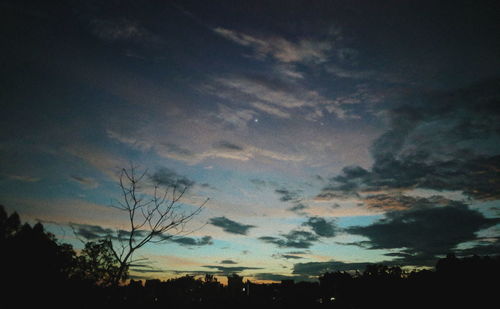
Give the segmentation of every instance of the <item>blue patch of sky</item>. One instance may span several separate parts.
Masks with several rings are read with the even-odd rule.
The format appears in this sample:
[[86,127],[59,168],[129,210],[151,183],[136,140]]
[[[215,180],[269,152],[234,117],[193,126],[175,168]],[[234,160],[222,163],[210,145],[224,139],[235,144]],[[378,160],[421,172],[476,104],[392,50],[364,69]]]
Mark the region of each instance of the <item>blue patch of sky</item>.
[[372,215],[368,216],[355,216],[339,217],[336,219],[336,223],[339,228],[344,228],[352,226],[367,226],[383,218],[385,216],[381,215]]

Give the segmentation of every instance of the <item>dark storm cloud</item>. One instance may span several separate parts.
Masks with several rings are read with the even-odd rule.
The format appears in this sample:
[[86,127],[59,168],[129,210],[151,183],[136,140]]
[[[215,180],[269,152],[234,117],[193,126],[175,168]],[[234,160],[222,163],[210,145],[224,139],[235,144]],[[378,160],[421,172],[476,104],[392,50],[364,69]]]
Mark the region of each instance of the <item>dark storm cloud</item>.
[[500,198],[500,132],[500,81],[497,80],[447,93],[434,93],[407,98],[411,103],[388,110],[387,115],[390,121],[390,129],[377,139],[370,149],[375,161],[370,171],[358,166],[345,167],[340,175],[332,177],[317,197],[324,199],[340,198],[350,196],[358,196],[362,192],[377,191],[391,189],[406,189],[421,188],[437,190],[461,191],[472,198],[486,200]]
[[307,221],[303,223],[303,226],[307,226],[311,228],[316,234],[317,235],[321,237],[332,237],[336,236],[337,228],[334,221],[327,221],[326,219],[318,217],[310,217]]
[[168,168],[163,167],[159,169],[151,176],[151,180],[157,184],[169,187],[174,187],[180,189],[188,188],[194,185],[194,181],[184,176],[178,174],[174,171]]
[[308,231],[293,230],[286,234],[282,234],[281,237],[265,236],[259,238],[261,241],[277,245],[278,247],[287,248],[308,248],[312,246],[314,242],[318,241],[318,236]]
[[450,201],[449,206],[416,207],[401,211],[394,211],[386,213],[386,218],[367,226],[356,226],[347,228],[345,232],[366,237],[370,240],[362,245],[370,249],[401,249],[400,260],[406,263],[420,259],[428,260],[440,254],[445,254],[454,250],[456,246],[465,242],[477,240],[476,232],[500,223],[500,219],[485,218],[480,212],[471,209],[463,203]]
[[249,229],[254,227],[256,226],[250,225],[245,225],[234,221],[227,218],[223,216],[224,217],[216,217],[209,219],[209,223],[215,226],[220,227],[226,232],[234,234],[238,234],[245,235],[247,234]]
[[300,263],[294,264],[293,271],[292,273],[296,275],[311,276],[318,276],[326,272],[347,271],[361,270],[365,269],[366,265],[368,265],[371,263],[347,263],[335,261],[331,261],[327,262],[314,262]]
[[213,148],[220,150],[235,151],[243,151],[244,149],[244,148],[240,146],[230,142],[226,141],[219,141],[213,145]]
[[210,236],[205,236],[198,239],[189,237],[173,237],[169,239],[169,241],[176,243],[183,246],[200,246],[211,245],[213,244],[212,237]]

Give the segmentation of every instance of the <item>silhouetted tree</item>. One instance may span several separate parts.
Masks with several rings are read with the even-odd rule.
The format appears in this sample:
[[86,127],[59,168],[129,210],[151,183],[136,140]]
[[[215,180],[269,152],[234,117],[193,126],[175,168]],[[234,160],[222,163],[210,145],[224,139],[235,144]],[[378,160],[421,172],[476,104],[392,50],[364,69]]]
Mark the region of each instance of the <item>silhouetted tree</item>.
[[125,277],[132,262],[132,255],[140,248],[150,242],[160,242],[168,240],[172,236],[183,233],[186,224],[195,216],[200,213],[203,207],[208,202],[208,198],[199,206],[188,212],[183,212],[181,200],[193,183],[176,179],[165,181],[152,177],[151,179],[156,182],[152,188],[153,192],[148,193],[144,186],[148,170],[138,172],[133,164],[129,169],[122,169],[119,179],[122,197],[115,207],[126,212],[129,220],[129,231],[118,235],[118,245],[114,245],[112,241],[108,243],[115,257],[119,263],[119,267],[115,275],[114,283],[117,284]]
[[240,289],[238,288],[243,287],[243,277],[235,273],[231,274],[232,275],[227,276],[228,284],[228,286],[230,289],[235,288]]
[[99,285],[108,285],[112,284],[117,276],[120,266],[119,262],[116,258],[111,249],[112,247],[109,239],[104,239],[96,242],[87,242],[84,248],[77,259],[77,266],[75,272],[75,276],[82,280],[86,280]]
[[235,273],[232,274],[227,276],[228,283],[227,286],[230,292],[233,296],[242,295],[243,293],[243,289],[244,285],[243,281],[243,277]]
[[[75,252],[69,244],[59,244],[54,236],[46,231],[41,223],[37,223],[33,227],[28,224],[21,225],[19,217],[15,212],[8,217],[4,209],[0,206],[0,275],[4,281],[8,283],[2,292],[4,302],[10,302],[14,300],[14,296],[24,292],[25,296],[15,299],[17,307],[24,307],[28,305],[28,301],[35,299],[39,304],[46,303],[54,303],[62,302],[67,299],[72,291],[69,283],[75,264]],[[61,295],[56,299],[51,299],[50,290],[58,290]]]
[[352,288],[351,283],[352,285],[353,277],[349,273],[345,272],[328,272],[318,277],[320,284],[323,301],[323,303],[334,302],[334,300],[337,304],[342,301],[347,297],[349,293]]
[[217,282],[217,278],[212,274],[205,274],[204,281],[204,283],[208,283]]
[[3,205],[0,205],[0,241],[3,241],[9,238],[11,238],[17,233],[21,226],[21,224],[19,216],[17,212],[13,212],[10,216],[8,216],[5,210]]

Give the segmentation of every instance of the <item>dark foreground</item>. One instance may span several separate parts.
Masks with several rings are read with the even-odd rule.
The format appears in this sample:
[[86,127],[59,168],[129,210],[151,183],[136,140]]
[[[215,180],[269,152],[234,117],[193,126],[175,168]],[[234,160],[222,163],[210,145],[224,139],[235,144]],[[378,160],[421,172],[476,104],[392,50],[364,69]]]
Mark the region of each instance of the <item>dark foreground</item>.
[[26,224],[21,225],[18,216],[14,214],[8,216],[0,206],[0,272],[3,284],[0,302],[0,308],[18,308],[50,306],[61,306],[65,308],[256,308],[289,308],[293,307],[312,308],[490,308],[498,306],[498,283],[500,276],[500,256],[484,257],[475,256],[458,258],[451,254],[437,261],[435,269],[404,272],[399,266],[368,265],[362,273],[331,272],[322,274],[315,282],[295,282],[287,279],[279,284],[254,284],[235,274],[228,276],[229,284],[223,287],[211,274],[202,279],[186,276],[166,281],[150,280],[143,282],[131,280],[127,285],[118,286],[111,284],[115,261],[103,250],[102,243],[89,243],[85,250],[77,254],[70,245],[58,243],[54,236],[45,232],[41,223],[32,227]]

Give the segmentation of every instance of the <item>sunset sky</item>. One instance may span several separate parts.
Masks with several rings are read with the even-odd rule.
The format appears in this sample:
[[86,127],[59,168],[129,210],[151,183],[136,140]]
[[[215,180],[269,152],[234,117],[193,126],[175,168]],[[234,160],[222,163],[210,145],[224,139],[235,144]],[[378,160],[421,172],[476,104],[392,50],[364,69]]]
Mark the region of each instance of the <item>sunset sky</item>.
[[437,259],[454,250],[457,255],[500,254],[500,34],[498,1],[74,1],[12,1],[1,1],[0,160],[0,202],[9,212],[17,211],[24,222],[41,222],[61,241],[82,249],[82,240],[95,240],[112,231],[127,228],[127,215],[112,207],[121,196],[117,179],[120,169],[133,163],[150,172],[145,187],[154,179],[191,181],[194,185],[182,201],[187,209],[210,198],[203,211],[187,227],[194,232],[142,248],[135,256],[148,258],[145,266],[132,268],[132,278],[166,278],[188,274],[212,273],[221,276],[235,272],[252,280],[310,279],[325,271],[364,269],[365,263],[432,267]]

